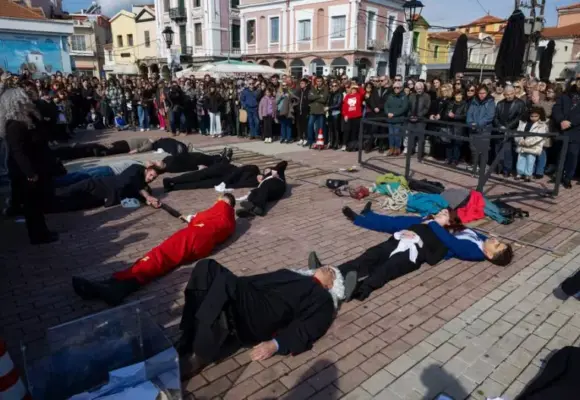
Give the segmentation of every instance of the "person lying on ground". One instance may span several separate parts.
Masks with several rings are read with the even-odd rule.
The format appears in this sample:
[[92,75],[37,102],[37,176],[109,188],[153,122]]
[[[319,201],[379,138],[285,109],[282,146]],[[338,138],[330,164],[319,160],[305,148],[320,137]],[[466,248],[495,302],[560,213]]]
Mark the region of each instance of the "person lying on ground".
[[54,187],[57,188],[67,186],[81,181],[86,179],[120,175],[132,165],[144,165],[140,161],[134,160],[121,160],[119,161],[112,162],[107,165],[85,168],[54,178]]
[[155,208],[160,206],[161,202],[150,194],[149,184],[157,178],[158,172],[155,167],[147,167],[137,164],[132,164],[119,175],[85,179],[74,184],[56,189],[55,194],[47,206],[47,212],[57,213],[91,209],[101,207],[109,207],[120,204],[124,198],[136,198]]
[[266,212],[267,203],[280,200],[284,195],[286,191],[286,182],[285,173],[288,163],[285,161],[281,161],[275,166],[264,170],[262,175],[257,175],[258,186],[250,191],[246,199],[240,202],[241,209],[236,211],[237,217],[246,218],[256,216],[264,216]]
[[114,273],[111,278],[100,282],[95,282],[79,277],[73,277],[73,288],[80,297],[86,300],[101,300],[112,306],[120,304],[124,298],[150,282],[169,273],[178,267],[209,256],[216,246],[226,241],[235,231],[236,226],[234,209],[235,205],[235,198],[230,194],[221,195],[213,206],[190,217],[188,226],[176,232],[133,264],[130,268]]
[[189,151],[189,146],[173,138],[162,138],[158,139],[148,138],[135,138],[127,140],[130,148],[129,154],[133,154],[160,150],[161,148],[164,152],[175,156],[179,154],[186,153]]
[[159,167],[157,168],[165,173],[178,173],[196,171],[215,164],[230,163],[233,156],[233,149],[224,148],[222,152],[218,155],[210,155],[199,152],[195,152],[181,153],[177,155],[170,155],[161,160],[146,162],[146,166],[153,165]]
[[[499,266],[507,266],[513,258],[513,248],[508,244],[504,243],[493,237],[488,237],[471,229],[465,227],[459,221],[452,229],[453,233],[449,230],[437,225],[432,226],[435,233],[450,251],[445,258],[457,258],[464,261],[488,261]],[[371,202],[368,202],[359,216],[347,206],[343,210],[343,214],[357,226],[380,232],[393,234],[425,221],[423,217],[409,216],[390,216],[377,214],[371,211]]]
[[243,346],[253,345],[250,356],[253,361],[263,361],[275,355],[297,355],[311,349],[314,343],[324,335],[332,324],[339,302],[351,288],[345,286],[342,275],[335,267],[327,266],[315,270],[302,269],[298,270],[284,269],[251,276],[238,276],[211,258],[196,263],[184,292],[185,300],[180,327],[182,334],[176,345],[180,358],[180,370],[184,379],[196,374],[217,358],[229,339]]
[[[228,163],[218,163],[205,168],[190,172],[174,177],[163,179],[163,185],[166,192],[181,190],[186,190],[216,188],[216,190],[223,191],[227,188],[232,189],[257,187],[259,184],[260,169],[255,165],[236,166]],[[221,185],[221,188],[216,187]]]

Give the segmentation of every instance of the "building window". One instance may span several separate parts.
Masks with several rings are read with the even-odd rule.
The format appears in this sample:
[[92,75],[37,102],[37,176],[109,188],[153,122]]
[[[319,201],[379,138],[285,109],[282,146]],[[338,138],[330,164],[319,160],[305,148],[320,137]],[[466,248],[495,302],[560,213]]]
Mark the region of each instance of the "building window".
[[128,46],[132,46],[134,45],[133,40],[133,36],[132,34],[128,34],[127,37],[127,42]]
[[439,46],[434,46],[434,52],[433,50],[434,58],[435,59],[437,59],[439,54],[438,55],[439,51]]
[[144,30],[145,47],[149,48],[150,46],[150,33],[147,29],[145,32]]
[[86,46],[85,35],[72,35],[71,40],[71,50],[74,51],[87,51]]
[[481,33],[485,32],[485,28],[484,26],[480,26],[479,28],[479,32]]
[[232,40],[231,47],[234,49],[239,50],[241,47],[241,29],[240,25],[236,24],[232,24],[231,27],[231,42]]
[[346,24],[346,16],[333,16],[331,19],[331,38],[335,39],[336,38],[345,38]]
[[368,40],[375,40],[376,38],[376,13],[372,12],[368,12],[367,25],[367,36]]
[[387,42],[390,43],[392,38],[394,29],[395,21],[395,17],[394,15],[390,15],[388,18],[387,29]]
[[123,47],[123,39],[122,35],[117,35],[117,46],[119,47]]
[[107,51],[108,55],[108,60],[112,62],[113,60],[113,55],[111,50],[109,50]]
[[200,23],[195,23],[194,25],[195,45],[195,46],[199,46],[198,47],[203,45],[202,34],[202,24]]
[[279,17],[274,17],[270,18],[270,42],[273,43],[278,43],[279,41],[279,27],[280,29],[279,21]]
[[472,56],[473,54],[473,48],[470,48],[468,54],[468,60],[469,62],[473,62]]
[[201,1],[199,0],[194,0],[194,2],[193,3],[195,8],[197,8],[201,7]]
[[170,5],[170,0],[163,0],[163,11],[167,13],[168,11],[169,13]]
[[246,39],[248,44],[255,44],[256,36],[255,27],[256,29],[256,21],[254,20],[249,20],[251,21],[247,21],[247,37]]
[[416,52],[417,52],[419,43],[419,32],[413,32],[413,43],[412,41],[413,51]]
[[[230,0],[230,4],[231,8],[238,8],[239,4],[239,0]],[[200,0],[196,0],[198,1]]]
[[311,20],[309,19],[307,20],[302,20],[298,21],[298,41],[307,41],[311,40]]

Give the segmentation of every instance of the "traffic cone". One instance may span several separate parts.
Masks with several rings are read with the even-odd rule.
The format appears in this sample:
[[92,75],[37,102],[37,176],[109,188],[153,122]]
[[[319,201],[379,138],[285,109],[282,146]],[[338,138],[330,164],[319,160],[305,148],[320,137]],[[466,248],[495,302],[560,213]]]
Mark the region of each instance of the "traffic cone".
[[314,148],[316,148],[320,150],[324,149],[325,143],[324,145],[324,140],[323,131],[320,127],[317,138],[316,143],[314,146]]
[[19,373],[11,359],[7,351],[5,342],[0,339],[0,399],[5,400],[33,400],[22,380]]

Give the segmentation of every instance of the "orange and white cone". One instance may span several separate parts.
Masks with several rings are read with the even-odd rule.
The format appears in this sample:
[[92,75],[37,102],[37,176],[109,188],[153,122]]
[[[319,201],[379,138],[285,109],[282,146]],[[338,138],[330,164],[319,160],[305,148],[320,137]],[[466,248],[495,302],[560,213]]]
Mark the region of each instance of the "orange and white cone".
[[17,369],[11,359],[7,351],[5,342],[0,339],[0,399],[5,400],[33,400],[23,382]]
[[321,129],[320,128],[317,137],[316,143],[313,147],[318,149],[320,150],[324,149],[325,144],[324,143],[324,139],[323,130]]

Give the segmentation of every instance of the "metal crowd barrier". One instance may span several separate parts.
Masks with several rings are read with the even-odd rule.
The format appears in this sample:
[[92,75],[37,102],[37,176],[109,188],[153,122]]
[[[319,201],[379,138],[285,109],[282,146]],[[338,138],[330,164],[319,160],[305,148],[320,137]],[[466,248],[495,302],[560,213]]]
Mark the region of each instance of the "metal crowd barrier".
[[[509,145],[509,141],[517,137],[526,137],[535,136],[553,139],[553,143],[561,142],[554,186],[551,191],[542,190],[546,195],[557,196],[559,192],[569,140],[569,138],[556,132],[551,132],[543,134],[533,133],[497,128],[475,128],[467,124],[449,121],[442,121],[422,119],[412,122],[408,120],[400,124],[390,124],[388,118],[362,118],[360,126],[358,141],[358,164],[382,172],[392,172],[367,160],[363,160],[363,145],[366,140],[389,138],[388,127],[395,125],[399,127],[399,133],[393,135],[402,137],[402,141],[407,137],[410,149],[406,153],[404,177],[410,180],[411,160],[413,156],[414,144],[418,140],[417,160],[423,162],[426,136],[444,138],[451,141],[467,142],[479,155],[479,163],[473,167],[478,167],[478,181],[476,190],[482,192],[487,182],[498,165],[503,160],[505,151]],[[446,127],[453,127],[465,130],[466,135],[456,135],[450,132],[426,129],[430,125],[436,125]],[[501,147],[488,167],[490,149],[492,145],[496,146],[497,143],[501,143]],[[417,127],[418,123],[425,126],[425,128]],[[367,131],[371,131],[370,135]]]

